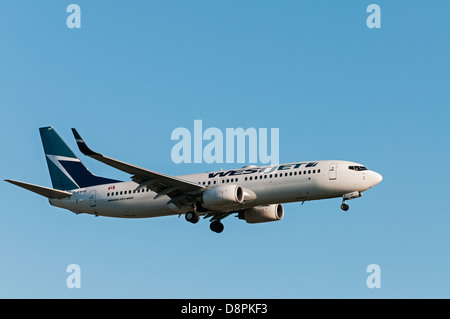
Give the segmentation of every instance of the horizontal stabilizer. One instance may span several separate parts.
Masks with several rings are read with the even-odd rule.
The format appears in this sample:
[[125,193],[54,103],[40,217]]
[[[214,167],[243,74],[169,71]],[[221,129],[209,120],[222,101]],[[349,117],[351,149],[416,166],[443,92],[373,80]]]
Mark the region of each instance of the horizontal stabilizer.
[[73,194],[72,193],[65,191],[49,188],[32,184],[22,182],[13,180],[6,179],[5,181],[33,192],[50,199],[59,199],[69,197]]

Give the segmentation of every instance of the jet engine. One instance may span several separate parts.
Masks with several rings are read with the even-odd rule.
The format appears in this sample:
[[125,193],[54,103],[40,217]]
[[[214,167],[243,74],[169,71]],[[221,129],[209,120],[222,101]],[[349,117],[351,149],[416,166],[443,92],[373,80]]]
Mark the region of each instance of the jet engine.
[[265,222],[276,221],[281,220],[284,216],[284,207],[280,204],[271,204],[273,205],[258,206],[241,211],[238,215],[239,219],[244,219],[248,223],[260,223]]
[[202,195],[203,206],[208,209],[217,210],[231,209],[238,208],[244,200],[244,192],[241,186],[235,185],[222,185],[205,190]]

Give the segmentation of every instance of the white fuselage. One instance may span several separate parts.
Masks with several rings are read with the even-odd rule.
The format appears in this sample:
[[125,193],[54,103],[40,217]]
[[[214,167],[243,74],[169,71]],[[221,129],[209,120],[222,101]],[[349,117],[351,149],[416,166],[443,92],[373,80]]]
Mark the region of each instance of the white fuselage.
[[[340,197],[351,192],[362,192],[372,187],[381,181],[381,175],[373,171],[367,170],[354,170],[348,168],[361,165],[347,161],[329,160],[324,161],[302,162],[260,167],[254,166],[247,166],[241,169],[177,176],[180,178],[203,185],[208,188],[230,184],[239,185],[246,191],[252,194],[252,201],[243,202],[239,208],[232,211],[256,206]],[[132,181],[107,184],[72,190],[73,195],[68,198],[60,199],[49,199],[52,205],[70,210],[77,213],[85,213],[103,216],[129,218],[139,218],[163,216],[180,214],[186,212],[169,203],[170,197],[164,196],[154,199],[157,194],[146,188],[136,190],[140,185]]]

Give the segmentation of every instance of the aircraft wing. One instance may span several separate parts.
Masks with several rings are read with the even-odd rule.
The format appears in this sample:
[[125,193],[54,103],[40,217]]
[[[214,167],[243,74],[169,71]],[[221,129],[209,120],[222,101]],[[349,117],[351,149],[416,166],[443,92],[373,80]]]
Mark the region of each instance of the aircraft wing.
[[18,181],[6,179],[5,181],[33,192],[50,199],[55,199],[53,198],[59,199],[69,197],[73,194],[72,193],[65,191],[55,189],[36,185]]
[[83,154],[122,171],[132,175],[132,180],[140,185],[138,189],[146,187],[159,194],[155,195],[155,199],[161,196],[167,195],[174,201],[177,196],[185,194],[194,194],[199,193],[205,189],[205,187],[196,183],[176,177],[157,172],[143,168],[124,162],[105,156],[90,149],[75,128],[71,128],[78,146],[80,150]]

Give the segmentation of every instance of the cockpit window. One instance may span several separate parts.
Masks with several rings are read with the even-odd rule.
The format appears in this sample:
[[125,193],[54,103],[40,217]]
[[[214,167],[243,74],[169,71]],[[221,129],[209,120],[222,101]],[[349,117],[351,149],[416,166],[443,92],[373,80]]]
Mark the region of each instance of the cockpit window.
[[367,168],[363,166],[350,166],[348,167],[350,170],[361,171],[367,170]]

